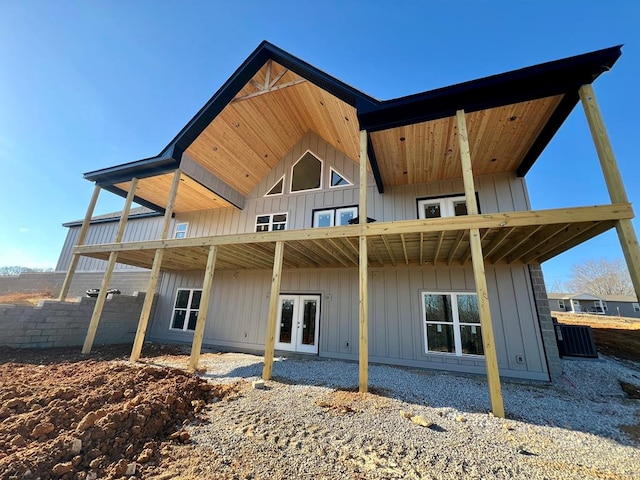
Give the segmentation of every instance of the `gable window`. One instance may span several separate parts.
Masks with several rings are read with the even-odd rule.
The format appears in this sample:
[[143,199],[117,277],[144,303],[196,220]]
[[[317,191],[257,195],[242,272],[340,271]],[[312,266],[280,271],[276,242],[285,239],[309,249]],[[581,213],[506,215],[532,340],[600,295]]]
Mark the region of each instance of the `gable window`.
[[274,214],[257,215],[256,219],[256,224],[255,231],[258,232],[285,230],[287,222],[287,213],[278,213]]
[[632,303],[633,310],[636,312],[640,312],[640,304],[638,303]]
[[418,200],[418,218],[423,219],[458,216],[463,215],[467,215],[466,196],[456,196],[454,197],[450,197],[423,199]]
[[558,300],[558,304],[559,308],[563,310],[565,309],[565,305],[564,300]]
[[174,237],[176,239],[182,239],[186,238],[188,229],[188,223],[178,223],[175,228]]
[[330,188],[346,186],[350,186],[354,184],[332,167],[330,167]]
[[284,188],[284,174],[272,187],[264,196],[272,196],[279,195],[283,194]]
[[422,302],[425,348],[425,353],[446,353],[458,356],[467,355],[484,355],[483,348],[477,295],[472,293],[437,293],[421,292]]
[[316,190],[321,188],[322,168],[322,161],[309,151],[308,151],[292,166],[291,192],[296,192],[312,190]]
[[321,227],[344,226],[349,225],[349,221],[357,217],[358,215],[358,207],[354,206],[350,207],[344,207],[315,210],[313,213],[313,227]]
[[178,289],[174,306],[171,324],[170,328],[175,330],[190,331],[195,330],[197,321],[202,293],[202,289]]

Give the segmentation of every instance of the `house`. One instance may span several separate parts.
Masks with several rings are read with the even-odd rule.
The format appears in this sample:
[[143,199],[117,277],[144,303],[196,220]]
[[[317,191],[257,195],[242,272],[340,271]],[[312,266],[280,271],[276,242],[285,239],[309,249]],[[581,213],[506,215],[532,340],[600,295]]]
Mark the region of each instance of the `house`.
[[640,305],[636,296],[617,295],[601,295],[560,293],[550,292],[548,295],[550,310],[553,312],[586,313],[611,316],[636,318],[640,318]]
[[[96,185],[84,221],[79,229],[60,298],[64,299],[78,262],[87,257],[108,262],[82,352],[90,352],[114,268],[118,263],[150,270],[146,292],[159,292],[154,316],[150,318],[152,296],[147,294],[131,358],[138,360],[143,339],[192,343],[190,367],[196,368],[202,343],[242,351],[264,352],[263,378],[271,378],[274,350],[359,361],[359,390],[368,390],[368,362],[487,374],[492,411],[504,416],[499,375],[541,381],[560,376],[560,365],[540,263],[612,228],[617,228],[637,290],[640,286],[638,244],[630,220],[634,214],[627,199],[591,85],[601,73],[610,70],[622,52],[619,46],[392,100],[378,101],[269,43],[263,42],[157,156],[88,172],[83,176]],[[525,181],[527,172],[577,103],[583,103],[613,202],[609,205],[531,211]],[[92,211],[101,189],[125,197],[123,213],[112,238],[90,241]],[[162,227],[156,240],[128,233],[127,220],[133,202],[163,214]]]

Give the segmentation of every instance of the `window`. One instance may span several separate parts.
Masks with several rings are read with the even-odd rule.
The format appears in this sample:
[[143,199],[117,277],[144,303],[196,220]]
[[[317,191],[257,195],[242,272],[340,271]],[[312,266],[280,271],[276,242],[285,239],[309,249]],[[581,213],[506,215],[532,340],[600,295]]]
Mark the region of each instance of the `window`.
[[565,309],[565,305],[564,300],[558,300],[558,302],[559,308],[564,310]]
[[638,303],[634,303],[632,304],[634,312],[639,312],[640,310],[640,304]]
[[175,228],[174,237],[176,239],[182,239],[186,238],[188,229],[188,223],[178,223]]
[[284,186],[284,174],[272,187],[268,192],[264,195],[265,197],[270,196],[280,195],[283,194]]
[[287,221],[287,213],[279,213],[275,214],[271,214],[259,215],[256,218],[256,226],[255,231],[258,232],[285,230]]
[[353,183],[348,180],[340,173],[332,167],[330,167],[330,188],[353,185]]
[[422,292],[422,306],[423,310],[425,349],[426,353],[449,353],[457,356],[468,355],[483,355],[483,348],[477,295],[472,293],[434,293]]
[[451,197],[424,199],[418,200],[418,218],[423,219],[446,217],[458,216],[467,214],[466,200],[464,196],[454,196],[456,197]]
[[344,226],[349,225],[349,221],[357,217],[358,215],[358,207],[352,206],[354,207],[344,207],[316,210],[313,213],[313,227],[321,227]]
[[171,329],[187,331],[194,331],[196,325],[199,311],[200,301],[202,294],[202,289],[178,289],[177,291],[171,323]]
[[322,161],[309,151],[308,151],[292,166],[291,192],[295,192],[313,190],[321,189],[322,167]]
[[[607,305],[606,301],[601,301],[602,308],[606,313],[607,309]],[[597,304],[596,306],[598,306]]]

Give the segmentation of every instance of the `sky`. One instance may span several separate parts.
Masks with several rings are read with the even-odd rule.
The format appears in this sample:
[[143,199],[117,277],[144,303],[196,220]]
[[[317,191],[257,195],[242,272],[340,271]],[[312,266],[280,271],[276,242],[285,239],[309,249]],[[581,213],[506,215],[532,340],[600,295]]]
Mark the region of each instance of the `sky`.
[[[83,218],[94,186],[82,178],[82,173],[156,155],[194,115],[262,40],[267,40],[337,78],[379,99],[390,99],[624,43],[623,54],[612,70],[599,77],[594,86],[631,203],[640,204],[640,171],[637,146],[640,98],[640,2],[608,0],[414,1],[248,1],[0,0],[0,165],[4,173],[0,196],[0,266],[54,267],[66,235],[62,222]],[[605,204],[610,202],[582,108],[578,105],[526,177],[532,208],[538,209]],[[553,286],[570,278],[572,266],[591,259],[623,257],[615,231],[611,231],[542,264],[548,286]],[[121,210],[124,199],[103,191],[95,214]]]

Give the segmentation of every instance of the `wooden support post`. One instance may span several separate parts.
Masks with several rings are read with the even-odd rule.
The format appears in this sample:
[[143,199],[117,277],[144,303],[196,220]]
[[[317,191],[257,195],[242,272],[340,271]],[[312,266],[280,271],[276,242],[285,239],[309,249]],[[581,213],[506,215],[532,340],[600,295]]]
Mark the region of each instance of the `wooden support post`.
[[[148,322],[152,307],[163,258],[164,256],[164,249],[157,249],[155,253],[154,261],[146,291],[145,298],[141,312],[134,342],[130,358],[132,362],[139,360]],[[174,174],[173,181],[164,215],[163,229],[159,238],[164,241],[168,236],[169,229],[171,221],[181,173],[178,168]]]
[[[117,252],[111,252],[109,258],[106,270],[96,302],[82,350],[83,355],[90,353],[98,326],[100,318],[107,295],[107,291],[112,274],[114,269],[118,254]],[[121,216],[114,243],[121,243],[126,224],[137,185],[137,178],[133,178],[130,187]]]
[[272,375],[276,328],[280,289],[282,268],[284,249],[284,242],[278,240],[275,247],[273,270],[271,288],[268,316],[267,331],[266,335],[263,372],[262,377],[263,380],[270,380]]
[[[367,237],[363,235],[359,239],[359,392],[368,392],[368,252]],[[368,162],[367,151],[367,143],[368,141],[366,129],[360,132],[360,158],[359,213],[359,222],[362,227],[367,224],[367,166]]]
[[194,333],[188,369],[193,372],[197,367],[199,360],[206,322],[213,283],[217,250],[217,246],[213,245],[209,249],[209,253],[204,277],[202,295],[200,302],[200,308]]
[[[470,242],[472,262],[477,295],[486,368],[490,399],[493,413],[496,417],[505,417],[495,342],[488,293],[480,233],[478,228],[470,228]],[[473,215],[478,213],[473,176],[465,115],[463,110],[456,111],[458,130],[458,134],[466,202],[468,214]]]
[[[592,85],[588,84],[579,88],[579,93],[607,186],[612,203],[628,203],[628,199],[614,153]],[[640,299],[640,249],[635,231],[630,220],[625,219],[616,221],[616,228],[621,246],[637,297]]]
[[[76,246],[82,245],[84,242],[99,195],[101,187],[96,184],[81,227],[76,244]],[[65,300],[71,285],[71,282],[75,273],[79,259],[79,255],[74,252],[58,297],[58,301],[63,301]]]

